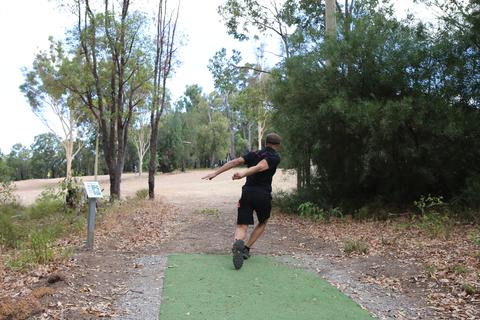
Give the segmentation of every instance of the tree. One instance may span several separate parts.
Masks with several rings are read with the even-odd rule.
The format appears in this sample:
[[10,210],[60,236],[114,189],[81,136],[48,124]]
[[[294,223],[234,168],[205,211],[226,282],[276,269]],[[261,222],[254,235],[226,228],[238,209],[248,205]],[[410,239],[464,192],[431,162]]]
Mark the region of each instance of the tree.
[[34,141],[30,148],[31,150],[31,168],[33,178],[40,178],[40,179],[61,177],[65,172],[65,168],[61,169],[64,164],[65,158],[64,152],[65,152],[64,146],[59,142],[58,137],[51,133],[45,133],[34,137]]
[[[61,42],[56,42],[50,37],[50,47],[49,52],[42,52],[37,55],[33,63],[32,70],[24,72],[25,82],[19,87],[28,100],[33,112],[49,130],[61,143],[64,149],[64,155],[66,159],[66,179],[72,178],[72,161],[81,149],[83,144],[80,138],[83,134],[83,116],[82,112],[79,108],[79,101],[75,99],[63,84],[61,78],[61,71],[62,65],[66,59],[63,46]],[[57,119],[56,123],[52,121],[52,115]]]
[[5,155],[0,151],[0,184],[1,182],[10,181],[11,179],[11,175],[12,175],[11,171],[12,171],[10,167],[9,167],[7,163],[7,159]]
[[252,36],[257,37],[260,35],[269,35],[273,34],[279,36],[282,42],[284,53],[286,57],[290,57],[290,48],[288,24],[285,18],[285,12],[279,2],[274,0],[265,5],[265,1],[245,0],[229,0],[218,8],[218,12],[223,18],[229,34],[239,40],[248,40]]
[[[326,35],[331,38],[334,39],[336,38],[336,1],[334,0],[325,0],[326,6],[325,5],[326,10],[325,15],[326,19]],[[347,3],[348,6],[348,0],[346,3]]]
[[77,49],[75,57],[70,60],[70,65],[64,69],[64,75],[69,77],[68,88],[78,96],[91,113],[98,124],[101,135],[103,151],[110,178],[110,194],[112,200],[120,197],[121,176],[124,168],[126,147],[130,125],[135,108],[145,99],[140,89],[150,80],[148,58],[144,53],[149,51],[143,30],[146,25],[146,17],[139,13],[130,14],[130,0],[121,1],[119,17],[110,6],[108,0],[104,1],[104,13],[94,13],[89,0],[77,0],[76,7],[78,22],[73,45]]
[[[247,80],[247,84],[243,90],[239,94],[238,98],[235,103],[238,105],[242,113],[248,121],[257,125],[257,145],[259,151],[262,147],[263,137],[267,126],[267,122],[270,116],[272,108],[268,95],[267,87],[270,75],[266,73],[254,71]],[[249,138],[250,136],[250,130],[249,132]]]
[[231,57],[227,58],[227,53],[225,48],[220,49],[222,50],[217,51],[213,58],[210,59],[208,67],[213,76],[215,87],[222,100],[223,108],[225,114],[228,120],[228,126],[230,134],[230,149],[229,154],[230,158],[235,158],[236,154],[235,141],[236,128],[235,123],[235,110],[233,110],[231,99],[232,101],[234,99],[234,95],[238,92],[242,75],[241,69],[237,68],[237,66],[241,60],[241,55],[239,51],[233,50]]
[[151,128],[148,123],[149,121],[146,114],[138,114],[134,123],[134,126],[132,130],[132,139],[136,149],[138,160],[138,170],[140,177],[143,173],[144,158],[146,154],[149,149],[150,143],[150,130]]
[[18,142],[17,144],[13,145],[9,154],[7,157],[7,165],[12,169],[12,173],[14,180],[23,180],[31,178],[30,156],[30,150]]
[[[448,30],[434,31],[422,23],[416,24],[399,21],[395,18],[389,2],[367,1],[356,1],[348,11],[351,18],[348,28],[338,29],[338,40],[319,43],[311,42],[311,48],[304,47],[274,70],[274,82],[270,96],[275,109],[274,124],[281,132],[288,148],[284,154],[288,163],[297,168],[300,179],[299,191],[310,194],[309,199],[323,206],[341,206],[353,211],[371,202],[383,202],[400,206],[410,204],[420,196],[431,193],[450,199],[464,194],[471,198],[479,177],[479,125],[478,90],[474,91],[475,73],[480,67],[474,57],[476,53],[467,37]],[[324,65],[327,60],[332,61],[330,66]]]
[[160,118],[166,107],[168,102],[167,97],[167,91],[166,84],[172,70],[172,59],[174,58],[176,50],[175,45],[176,28],[179,14],[179,8],[168,13],[167,0],[159,0],[156,23],[156,30],[153,80],[152,100],[150,119],[150,155],[148,183],[149,193],[149,198],[154,200],[155,194],[155,176],[157,168],[157,146],[158,130]]

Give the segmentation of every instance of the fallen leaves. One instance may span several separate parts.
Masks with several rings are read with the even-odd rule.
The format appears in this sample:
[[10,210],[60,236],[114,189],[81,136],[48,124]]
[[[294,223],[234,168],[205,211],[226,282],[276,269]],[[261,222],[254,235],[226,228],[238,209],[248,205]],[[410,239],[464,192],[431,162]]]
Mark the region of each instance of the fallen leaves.
[[[346,240],[363,241],[368,247],[367,257],[357,254],[345,255],[341,258],[345,261],[361,261],[361,263],[352,263],[351,267],[359,274],[362,281],[375,284],[383,288],[397,292],[417,292],[418,299],[425,299],[438,318],[451,319],[469,319],[480,318],[480,268],[479,249],[471,239],[470,235],[475,231],[475,226],[459,225],[454,227],[448,239],[432,238],[417,228],[413,228],[403,221],[367,222],[335,220],[329,223],[321,223],[288,215],[275,215],[275,223],[293,227],[302,234],[307,234],[316,239],[320,239],[326,242],[326,246],[332,246],[342,253]],[[378,261],[385,262],[379,265]]]

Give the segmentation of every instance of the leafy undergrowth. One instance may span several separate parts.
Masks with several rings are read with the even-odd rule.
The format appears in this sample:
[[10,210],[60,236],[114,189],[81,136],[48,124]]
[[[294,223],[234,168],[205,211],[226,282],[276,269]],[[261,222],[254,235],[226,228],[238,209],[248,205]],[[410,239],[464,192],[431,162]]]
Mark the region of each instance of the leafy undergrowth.
[[49,242],[48,248],[52,253],[53,258],[46,261],[39,261],[25,265],[20,268],[12,268],[11,258],[18,254],[15,249],[9,249],[1,255],[0,266],[0,285],[2,289],[0,296],[0,319],[26,319],[35,314],[43,319],[59,319],[65,314],[66,310],[77,310],[80,318],[94,316],[110,316],[115,314],[114,306],[108,302],[109,296],[99,297],[99,293],[90,289],[95,287],[109,289],[105,284],[95,283],[95,276],[86,284],[78,280],[84,278],[89,271],[102,267],[85,266],[79,265],[79,256],[84,255],[101,257],[107,252],[138,252],[162,242],[172,234],[174,229],[171,208],[157,201],[139,200],[131,200],[124,202],[119,202],[99,209],[97,219],[95,233],[95,249],[91,252],[83,252],[86,224],[80,226],[81,232],[64,233],[58,238]]
[[[356,259],[381,261],[393,267],[382,271],[377,264],[370,267],[378,272],[366,272],[361,276],[363,281],[376,284],[398,292],[407,292],[412,289],[419,288],[426,293],[428,306],[441,317],[463,319],[480,317],[480,227],[472,225],[462,225],[449,222],[447,225],[421,219],[416,220],[404,219],[389,221],[358,221],[350,219],[333,219],[329,222],[320,221],[313,219],[302,219],[295,216],[278,214],[275,218],[278,222],[287,226],[293,226],[302,233],[324,241],[337,248],[343,255],[342,259]],[[417,266],[411,269],[408,278],[401,277],[404,270],[394,271],[396,265]]]

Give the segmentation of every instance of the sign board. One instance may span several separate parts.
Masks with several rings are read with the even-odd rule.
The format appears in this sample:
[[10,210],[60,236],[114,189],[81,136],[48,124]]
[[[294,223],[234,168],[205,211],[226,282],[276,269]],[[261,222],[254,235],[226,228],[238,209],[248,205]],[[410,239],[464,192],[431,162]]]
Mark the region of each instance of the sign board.
[[95,182],[84,182],[84,185],[87,195],[88,198],[101,198],[103,197],[102,192],[100,186],[98,182],[94,181]]

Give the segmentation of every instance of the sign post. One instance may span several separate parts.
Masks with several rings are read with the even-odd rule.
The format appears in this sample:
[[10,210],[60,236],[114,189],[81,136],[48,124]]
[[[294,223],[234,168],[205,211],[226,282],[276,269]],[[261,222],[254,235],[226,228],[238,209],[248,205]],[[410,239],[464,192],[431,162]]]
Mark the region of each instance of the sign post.
[[101,189],[98,182],[94,181],[95,182],[84,182],[85,191],[86,191],[89,202],[89,206],[87,222],[87,235],[86,248],[90,250],[93,248],[94,232],[95,227],[96,211],[96,199],[103,197]]

